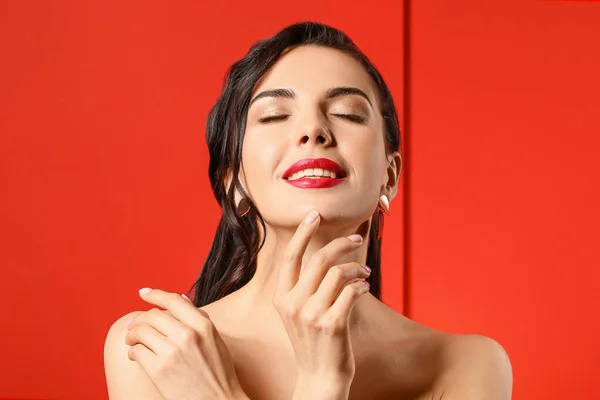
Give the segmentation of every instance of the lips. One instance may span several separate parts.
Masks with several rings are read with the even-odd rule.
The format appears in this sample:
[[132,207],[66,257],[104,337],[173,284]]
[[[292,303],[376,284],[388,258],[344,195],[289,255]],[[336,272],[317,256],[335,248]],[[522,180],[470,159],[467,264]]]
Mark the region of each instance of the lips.
[[[311,159],[307,158],[299,161],[295,163],[286,170],[282,176],[287,183],[298,188],[310,189],[319,188],[328,188],[338,185],[346,180],[346,174],[342,167],[334,161],[324,158]],[[304,176],[303,172],[308,172],[310,176]]]
[[306,169],[321,169],[330,171],[335,173],[336,177],[343,178],[347,175],[346,174],[342,167],[337,163],[329,159],[325,158],[306,158],[301,160],[300,160],[293,164],[283,173],[282,178],[287,179],[291,175],[299,171],[302,171]]

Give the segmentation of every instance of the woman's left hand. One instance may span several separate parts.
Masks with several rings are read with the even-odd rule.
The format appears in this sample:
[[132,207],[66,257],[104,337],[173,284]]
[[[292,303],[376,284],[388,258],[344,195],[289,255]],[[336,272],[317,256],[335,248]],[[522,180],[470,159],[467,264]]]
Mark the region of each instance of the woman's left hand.
[[230,354],[224,342],[206,312],[197,308],[187,299],[176,293],[170,293],[157,289],[151,289],[145,293],[142,289],[139,294],[144,301],[164,308],[164,310],[154,308],[139,314],[131,320],[127,327],[129,331],[126,337],[126,342],[130,347],[128,353],[129,359],[139,363],[165,400],[202,400],[247,399],[237,379]]

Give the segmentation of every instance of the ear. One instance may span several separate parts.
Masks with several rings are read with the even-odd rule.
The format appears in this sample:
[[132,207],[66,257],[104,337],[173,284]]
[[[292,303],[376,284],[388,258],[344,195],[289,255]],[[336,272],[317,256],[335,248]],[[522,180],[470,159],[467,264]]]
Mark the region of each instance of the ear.
[[385,191],[390,201],[396,197],[398,191],[399,185],[399,180],[402,168],[402,158],[399,152],[395,152],[387,156],[388,161],[387,172],[387,180],[385,183]]

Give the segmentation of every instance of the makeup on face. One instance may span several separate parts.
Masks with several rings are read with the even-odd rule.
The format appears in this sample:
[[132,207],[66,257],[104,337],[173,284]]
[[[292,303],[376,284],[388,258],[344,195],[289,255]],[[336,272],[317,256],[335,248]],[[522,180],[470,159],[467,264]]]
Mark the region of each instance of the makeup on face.
[[340,165],[334,161],[326,158],[306,158],[298,161],[293,164],[283,173],[282,178],[291,185],[300,188],[327,188],[335,186],[344,182],[347,177],[346,173]]
[[[329,114],[333,116],[342,117],[354,122],[364,123],[368,119],[372,105],[368,95],[362,90],[355,87],[347,86],[329,88],[325,93],[323,100],[326,105],[329,109]],[[282,107],[283,103],[287,105],[289,101],[297,99],[296,93],[290,89],[279,88],[262,91],[253,98],[250,103],[250,114],[261,123],[266,123],[283,120],[290,116],[293,113],[286,107]],[[256,106],[252,106],[258,99],[262,103],[258,110],[255,111]]]

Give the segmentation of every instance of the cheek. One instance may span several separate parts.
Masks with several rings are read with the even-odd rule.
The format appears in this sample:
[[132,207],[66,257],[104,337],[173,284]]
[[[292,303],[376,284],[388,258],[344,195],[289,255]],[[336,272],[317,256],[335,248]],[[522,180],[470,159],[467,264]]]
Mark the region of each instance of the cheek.
[[346,142],[345,153],[350,155],[351,159],[355,161],[357,165],[365,166],[368,170],[380,172],[382,163],[385,163],[385,147],[382,139],[377,132],[370,131],[366,132],[362,132]]
[[281,159],[281,147],[271,140],[258,140],[250,134],[244,141],[242,153],[242,161],[244,169],[247,188],[250,193],[259,189],[270,183],[274,177],[276,169]]
[[387,180],[387,160],[384,142],[380,132],[368,131],[370,132],[364,132],[349,143],[344,153],[348,155],[348,160],[355,170],[358,185],[363,193],[369,197],[373,196],[377,197]]

